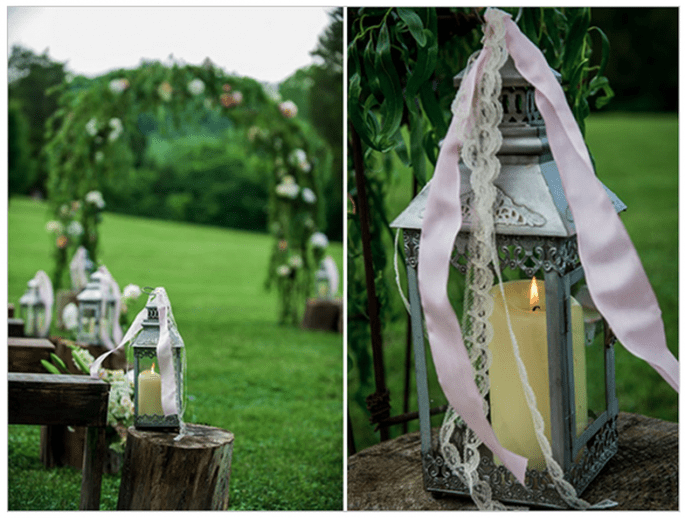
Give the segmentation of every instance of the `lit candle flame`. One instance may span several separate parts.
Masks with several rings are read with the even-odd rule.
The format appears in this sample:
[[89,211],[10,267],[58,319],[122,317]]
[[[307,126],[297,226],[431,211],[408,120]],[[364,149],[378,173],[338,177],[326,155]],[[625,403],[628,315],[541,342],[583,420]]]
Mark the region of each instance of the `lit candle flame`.
[[155,363],[153,361],[150,371],[152,372],[150,373],[154,373],[154,369]]
[[537,283],[535,278],[534,276],[531,282],[530,295],[530,306],[532,310],[539,302],[539,297]]

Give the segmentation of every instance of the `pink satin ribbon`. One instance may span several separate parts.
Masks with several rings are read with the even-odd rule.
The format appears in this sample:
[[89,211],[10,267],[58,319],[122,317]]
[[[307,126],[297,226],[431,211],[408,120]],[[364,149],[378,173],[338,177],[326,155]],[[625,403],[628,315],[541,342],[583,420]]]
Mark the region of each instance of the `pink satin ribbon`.
[[[536,89],[536,104],[546,124],[549,142],[575,222],[580,256],[591,296],[620,342],[633,354],[649,362],[674,389],[678,390],[679,370],[677,361],[666,347],[664,328],[657,302],[635,250],[605,191],[595,176],[582,136],[567,104],[563,92],[541,53],[520,31],[510,17],[505,16],[507,46],[518,70]],[[460,136],[472,123],[470,118],[457,115],[452,120],[439,156],[428,197],[420,239],[418,269],[419,288],[431,350],[439,382],[450,404],[472,430],[523,485],[527,459],[502,448],[483,411],[483,402],[476,385],[458,321],[447,295],[447,284],[451,254],[461,223],[459,153],[463,143]],[[487,56],[484,50],[465,77],[462,86],[466,90],[458,114],[465,108],[467,113],[473,108],[473,97],[482,62]]]
[[607,194],[594,173],[590,157],[579,129],[565,98],[562,88],[554,77],[540,50],[528,40],[510,18],[505,19],[507,46],[518,70],[536,89],[535,95],[537,107],[546,123],[549,143],[561,177],[563,187],[576,227],[579,253],[592,299],[622,345],[634,355],[648,362],[675,390],[679,392],[679,363],[667,347],[664,327],[658,302],[635,249]]

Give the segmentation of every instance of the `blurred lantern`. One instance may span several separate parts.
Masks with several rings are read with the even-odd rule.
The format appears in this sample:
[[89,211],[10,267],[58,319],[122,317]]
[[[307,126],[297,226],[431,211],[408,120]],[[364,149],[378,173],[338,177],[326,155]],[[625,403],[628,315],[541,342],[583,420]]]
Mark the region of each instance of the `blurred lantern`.
[[43,337],[47,336],[47,330],[45,329],[46,313],[46,307],[39,293],[39,284],[37,279],[33,278],[27,284],[27,289],[23,296],[19,300],[22,318],[24,319],[24,335],[27,337]]
[[[472,449],[476,437],[450,407],[438,442],[431,437],[430,409],[421,300],[417,278],[420,240],[431,182],[390,225],[403,231],[417,384],[424,483],[428,491],[474,496],[461,471],[470,462],[478,479],[489,481],[493,500],[566,509],[569,503],[561,497],[546,466],[516,366],[507,320],[509,314],[522,359],[544,421],[544,431],[563,475],[579,496],[618,449],[616,422],[618,411],[615,387],[613,336],[603,318],[603,335],[584,330],[584,309],[571,294],[584,289],[584,273],[578,253],[575,227],[558,168],[550,152],[545,123],[535,104],[534,88],[520,75],[510,56],[501,69],[502,87],[500,99],[503,115],[499,127],[503,138],[497,157],[502,165],[495,183],[494,215],[495,247],[501,269],[508,268],[527,278],[503,283],[504,300],[498,284],[488,290],[494,302],[488,323],[479,321],[485,313],[464,308],[464,338],[482,397],[489,403],[488,419],[503,448],[529,459],[524,488],[491,451],[482,445]],[[462,226],[454,244],[451,265],[466,276],[467,298],[481,295],[468,289],[476,274],[468,264],[475,251],[469,243],[477,221],[470,169],[460,160]],[[613,193],[604,187],[617,213],[627,208]],[[489,324],[493,334],[489,347],[481,332]],[[586,376],[586,365],[593,365],[592,377]],[[464,77],[464,71],[454,79],[457,87]],[[543,274],[545,281],[535,281],[534,276]],[[586,343],[585,336],[593,336],[592,344]],[[589,302],[587,311],[597,311]],[[595,317],[585,319],[594,326]]]
[[331,296],[331,279],[328,270],[324,261],[321,261],[318,269],[315,275],[316,289],[317,296],[321,298],[327,298]]
[[[177,430],[181,427],[183,406],[185,353],[184,344],[173,319],[166,295],[162,288],[157,288],[150,296],[145,309],[146,317],[140,324],[140,331],[132,343],[134,363],[134,427],[142,429],[170,429]],[[129,332],[137,332],[137,326],[135,322]]]
[[106,310],[108,303],[108,298],[106,294],[103,290],[102,281],[103,275],[101,271],[96,271],[91,276],[84,290],[77,295],[79,310],[77,341],[86,345],[107,345],[104,337],[108,336],[107,333],[111,325],[106,319]]

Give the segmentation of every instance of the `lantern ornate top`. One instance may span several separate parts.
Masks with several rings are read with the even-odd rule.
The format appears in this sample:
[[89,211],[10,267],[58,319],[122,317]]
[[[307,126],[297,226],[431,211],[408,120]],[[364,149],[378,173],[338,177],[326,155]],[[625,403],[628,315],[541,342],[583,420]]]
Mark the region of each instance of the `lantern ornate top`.
[[[142,330],[131,345],[135,348],[156,347],[159,341],[160,332],[159,307],[151,296],[146,306],[147,316],[142,322]],[[168,331],[170,336],[172,348],[184,348],[184,342],[178,331],[171,314],[167,312]]]
[[[502,144],[497,156],[502,164],[500,175],[494,182],[497,192],[494,210],[496,234],[554,237],[570,237],[576,234],[575,226],[563,189],[559,172],[551,154],[544,122],[535,104],[535,91],[515,67],[513,60],[510,56],[501,68],[502,78],[502,93],[500,99],[503,104],[503,119],[499,126],[502,136]],[[390,227],[418,230],[422,228],[430,181],[402,213],[391,223]],[[473,193],[470,183],[470,170],[461,162],[460,167],[461,184],[460,189],[462,212],[462,231],[470,233],[472,226],[471,205]],[[625,210],[626,206],[616,195],[605,186],[606,191],[617,212]],[[458,87],[465,73],[461,71],[453,80]],[[556,78],[561,82],[561,75],[553,70]]]

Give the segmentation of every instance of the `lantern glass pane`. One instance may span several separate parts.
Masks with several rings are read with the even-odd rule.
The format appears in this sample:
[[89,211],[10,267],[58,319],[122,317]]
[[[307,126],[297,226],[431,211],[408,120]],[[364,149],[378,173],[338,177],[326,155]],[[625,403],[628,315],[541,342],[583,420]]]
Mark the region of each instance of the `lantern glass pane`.
[[[583,278],[572,286],[573,301],[581,307],[582,313],[582,326],[574,321],[573,334],[580,334],[584,345],[582,349],[583,354],[578,357],[574,356],[574,373],[576,397],[576,431],[578,437],[598,417],[606,410],[605,381],[604,336],[602,318],[591,300],[585,279]],[[574,335],[574,344],[577,339]],[[582,404],[578,404],[580,398]]]
[[138,365],[137,376],[137,415],[163,415],[161,403],[161,379],[159,365],[154,349],[143,349],[136,352]]
[[84,334],[91,338],[96,336],[97,330],[97,317],[95,308],[89,307],[83,307],[81,314],[81,327]]
[[35,313],[33,305],[28,305],[24,307],[24,317],[25,321],[24,325],[25,333],[28,337],[29,336],[33,335],[35,328]]

